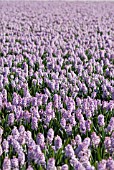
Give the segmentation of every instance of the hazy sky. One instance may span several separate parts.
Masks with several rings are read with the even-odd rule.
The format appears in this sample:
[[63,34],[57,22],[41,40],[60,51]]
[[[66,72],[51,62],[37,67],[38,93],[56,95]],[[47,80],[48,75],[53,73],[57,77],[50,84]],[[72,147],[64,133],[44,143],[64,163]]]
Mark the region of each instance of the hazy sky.
[[0,0],[1,1],[41,1],[39,2],[44,1],[58,1],[56,2],[65,1],[100,1],[104,2],[108,1],[106,2],[110,1],[114,1],[114,0]]

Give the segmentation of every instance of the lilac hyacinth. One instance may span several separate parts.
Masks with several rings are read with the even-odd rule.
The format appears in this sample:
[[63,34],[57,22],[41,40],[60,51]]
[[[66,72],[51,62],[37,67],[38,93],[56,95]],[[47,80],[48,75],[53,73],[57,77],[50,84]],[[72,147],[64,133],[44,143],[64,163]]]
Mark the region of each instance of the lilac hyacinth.
[[14,139],[18,139],[19,136],[19,132],[16,126],[15,125],[12,131],[12,134]]
[[13,125],[14,123],[15,118],[14,113],[10,113],[8,116],[8,123],[9,125]]
[[38,146],[37,150],[35,153],[36,146],[35,141],[32,139],[30,139],[27,144],[28,148],[28,153],[27,158],[28,156],[28,161],[32,160],[33,159],[34,159],[37,154],[38,152],[38,155],[40,151],[41,152],[39,145]]
[[45,104],[47,104],[48,99],[48,95],[46,94],[44,94],[42,99],[42,103]]
[[91,120],[86,120],[85,123],[86,128],[89,132],[91,130],[91,126],[92,122]]
[[67,134],[70,135],[72,134],[72,125],[71,124],[67,124],[65,128]]
[[61,127],[64,128],[66,127],[66,119],[62,117],[60,123]]
[[106,160],[103,160],[99,162],[98,165],[98,170],[102,170],[100,169],[105,170],[106,168]]
[[22,134],[26,133],[25,132],[25,127],[22,125],[20,125],[19,129],[19,133]]
[[111,144],[112,152],[114,152],[114,131],[111,136]]
[[80,132],[83,134],[87,133],[86,132],[86,127],[85,123],[87,123],[85,121],[81,121],[80,124]]
[[35,145],[33,142],[32,148],[30,147],[29,146],[30,151],[33,150],[34,159],[37,159],[37,156],[38,158],[41,153],[42,155],[41,147],[39,145]]
[[114,117],[111,117],[110,121],[107,128],[107,131],[111,133],[114,129]]
[[70,160],[70,165],[73,167],[75,167],[76,163],[77,165],[78,159],[76,157],[72,157]]
[[44,166],[45,167],[46,166],[46,162],[45,158],[44,153],[41,152],[38,156],[36,160],[37,160],[37,164],[40,165]]
[[97,133],[93,132],[91,135],[91,141],[93,145],[93,146],[98,147],[98,146],[100,142],[100,137],[95,134]]
[[9,149],[9,144],[7,140],[5,138],[2,143],[2,147],[4,152],[7,153],[8,153]]
[[25,143],[27,143],[27,145],[32,138],[32,133],[30,131],[26,131],[25,134]]
[[76,145],[77,145],[81,144],[82,140],[80,135],[78,135],[75,137]]
[[91,141],[89,137],[88,137],[84,139],[82,143],[83,147],[83,149],[87,147],[87,149],[90,145],[90,141]]
[[37,130],[38,126],[38,119],[35,117],[32,118],[31,127],[33,130]]
[[24,110],[26,111],[23,111],[23,118],[29,123],[30,122],[31,114],[28,110]]
[[78,159],[79,157],[80,161],[84,162],[82,161],[86,162],[85,161],[87,162],[87,159],[88,161],[91,155],[91,150],[89,150],[86,146],[84,149],[82,145],[82,149],[79,151],[78,155]]
[[82,164],[78,161],[74,167],[74,170],[86,170]]
[[67,109],[71,112],[74,110],[75,106],[73,101],[68,101],[67,105]]
[[3,163],[2,169],[5,170],[11,170],[11,160],[7,157],[5,157]]
[[75,116],[71,116],[69,119],[70,122],[72,126],[75,126],[76,124]]
[[111,147],[111,138],[109,137],[105,137],[104,143],[105,149],[109,151]]
[[46,109],[47,113],[51,113],[52,111],[52,102],[48,103],[48,105],[46,107]]
[[13,157],[13,159],[11,159],[11,167],[14,168],[19,168],[19,164],[18,159],[19,158]]
[[62,165],[61,170],[68,170],[68,166],[69,165],[66,164]]
[[71,145],[69,143],[65,148],[65,153],[66,157],[69,157],[70,158],[74,156],[74,151]]
[[94,166],[88,165],[87,164],[86,170],[95,170]]
[[49,143],[53,143],[52,142],[54,138],[54,132],[52,128],[50,128],[47,133],[47,140]]
[[81,106],[82,101],[81,100],[78,96],[76,99],[76,102],[77,106]]
[[18,141],[12,138],[11,143],[16,152],[22,151],[22,147]]
[[[37,102],[37,97],[33,97],[31,103],[32,101],[32,106],[37,106],[38,100]],[[40,104],[39,103],[39,105],[40,105]]]
[[20,145],[24,145],[26,141],[25,138],[25,133],[24,135],[21,131],[19,138],[18,139],[18,143],[19,141]]
[[62,146],[62,138],[61,140],[60,136],[57,135],[55,138],[54,143],[56,151],[57,150],[61,148]]
[[42,133],[38,133],[37,138],[36,136],[36,141],[38,145],[42,146],[44,143],[44,139],[45,141],[44,136]]
[[27,169],[28,170],[33,170],[33,169],[31,165],[29,165]]
[[47,168],[45,169],[50,170],[56,170],[55,163],[55,159],[53,158],[49,158],[48,162],[47,163]]
[[91,110],[87,110],[86,113],[86,118],[91,118],[92,117],[92,113]]
[[53,98],[54,102],[54,107],[57,108],[58,108],[58,95],[56,93],[54,96],[54,100]]
[[85,120],[84,119],[83,115],[82,114],[82,110],[81,109],[77,109],[76,112],[76,118],[81,121]]
[[21,166],[25,164],[25,154],[21,151],[19,151],[18,154],[18,160]]
[[100,114],[98,117],[98,123],[100,126],[104,126],[105,124],[104,119],[104,115]]
[[106,163],[106,168],[109,169],[114,169],[114,159],[110,157],[109,158]]

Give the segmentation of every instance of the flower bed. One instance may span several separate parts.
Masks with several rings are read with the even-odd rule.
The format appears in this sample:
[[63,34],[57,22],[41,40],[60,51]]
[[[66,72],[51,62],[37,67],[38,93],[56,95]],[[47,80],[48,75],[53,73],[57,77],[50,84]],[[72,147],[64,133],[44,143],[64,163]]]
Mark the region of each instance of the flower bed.
[[15,2],[0,2],[0,169],[7,170],[69,170],[114,170],[114,3],[112,2],[87,2],[24,2],[19,1]]

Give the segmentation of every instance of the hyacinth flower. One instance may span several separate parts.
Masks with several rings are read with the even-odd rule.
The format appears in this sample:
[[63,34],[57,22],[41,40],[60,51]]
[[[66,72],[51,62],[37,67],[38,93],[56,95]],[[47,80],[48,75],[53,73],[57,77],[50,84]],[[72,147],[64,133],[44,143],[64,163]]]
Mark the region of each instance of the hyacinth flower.
[[11,158],[11,167],[16,169],[17,168],[18,170],[19,166],[18,158],[14,157],[13,158],[12,160]]
[[65,153],[66,157],[69,157],[70,158],[74,156],[74,151],[71,145],[69,143],[65,148]]
[[8,169],[6,170],[11,170],[11,160],[7,157],[5,157],[3,163],[2,169],[4,170]]
[[91,141],[93,145],[93,146],[98,147],[98,146],[100,142],[100,137],[95,134],[97,133],[93,132],[91,136]]
[[33,169],[31,165],[29,165],[27,169],[28,170],[33,170]]
[[41,145],[39,146],[43,149],[45,145],[44,139],[45,141],[45,139],[43,134],[39,133],[36,138],[36,141],[38,145]]
[[68,170],[68,166],[69,165],[66,164],[62,165],[61,170]]
[[9,149],[9,144],[7,140],[5,138],[2,143],[2,148],[5,153],[8,153]]
[[98,118],[98,123],[100,126],[104,126],[105,124],[104,120],[104,116],[103,115],[99,115]]
[[55,162],[54,158],[50,158],[47,163],[47,170],[49,169],[52,170],[56,170],[55,163]]
[[53,140],[54,136],[54,132],[52,128],[48,130],[47,135],[47,141],[51,144]]

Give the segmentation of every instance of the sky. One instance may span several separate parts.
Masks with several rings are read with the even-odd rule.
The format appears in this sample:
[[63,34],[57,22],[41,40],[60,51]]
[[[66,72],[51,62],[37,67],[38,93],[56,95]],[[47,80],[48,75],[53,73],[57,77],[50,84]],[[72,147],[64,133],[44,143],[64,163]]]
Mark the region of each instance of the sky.
[[85,1],[89,2],[90,1],[90,2],[94,1],[98,1],[99,2],[100,1],[105,2],[109,2],[110,1],[114,2],[114,0],[1,0],[0,1],[10,1],[8,2],[13,1],[41,1],[39,2],[44,1],[58,1],[56,2],[65,1],[70,1],[68,2],[73,1],[82,1],[87,2]]

